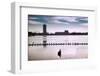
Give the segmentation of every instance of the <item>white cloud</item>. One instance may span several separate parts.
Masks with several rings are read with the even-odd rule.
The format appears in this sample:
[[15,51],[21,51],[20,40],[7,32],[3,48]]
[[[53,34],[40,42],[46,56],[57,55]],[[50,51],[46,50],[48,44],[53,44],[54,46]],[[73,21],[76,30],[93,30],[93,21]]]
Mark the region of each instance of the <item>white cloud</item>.
[[36,17],[29,17],[29,19],[33,20],[36,19],[40,19]]
[[44,24],[42,23],[37,21],[30,20],[27,22],[31,25],[38,24]]
[[71,22],[77,22],[76,19],[76,17],[72,17],[68,16],[69,17],[65,17],[61,16],[63,17],[54,17],[54,19],[61,20],[63,20]]

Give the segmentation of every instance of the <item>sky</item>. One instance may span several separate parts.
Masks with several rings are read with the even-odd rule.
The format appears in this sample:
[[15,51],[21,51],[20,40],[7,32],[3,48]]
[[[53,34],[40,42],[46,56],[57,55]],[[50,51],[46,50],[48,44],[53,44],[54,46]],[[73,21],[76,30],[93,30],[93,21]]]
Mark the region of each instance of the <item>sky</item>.
[[47,32],[53,33],[56,32],[65,32],[63,31],[68,30],[70,32],[87,32],[88,30],[88,17],[78,16],[60,16],[46,15],[28,15],[28,23],[29,31],[32,32],[39,32],[37,33],[42,32],[43,32],[43,24],[46,24],[47,26]]

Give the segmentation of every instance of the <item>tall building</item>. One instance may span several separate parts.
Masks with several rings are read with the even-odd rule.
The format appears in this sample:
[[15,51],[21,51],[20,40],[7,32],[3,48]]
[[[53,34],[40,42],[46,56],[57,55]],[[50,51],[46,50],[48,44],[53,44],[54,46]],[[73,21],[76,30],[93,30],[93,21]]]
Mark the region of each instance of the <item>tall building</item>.
[[47,40],[46,37],[46,32],[47,34],[46,28],[46,24],[44,24],[43,27],[43,36],[44,34],[43,39],[43,47],[46,47]]
[[43,27],[43,34],[46,34],[47,33],[46,28],[46,24],[44,24]]

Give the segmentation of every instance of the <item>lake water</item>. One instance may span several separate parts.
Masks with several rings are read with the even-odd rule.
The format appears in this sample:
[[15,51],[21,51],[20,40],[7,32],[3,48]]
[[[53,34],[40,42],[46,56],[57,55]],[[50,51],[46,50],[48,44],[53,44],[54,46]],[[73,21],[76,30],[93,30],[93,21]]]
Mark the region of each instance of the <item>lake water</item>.
[[[88,58],[88,45],[48,45],[44,47],[45,46],[36,46],[32,45],[34,46],[28,46],[28,60],[50,60],[54,59],[52,60],[56,59],[71,59],[84,58]],[[37,44],[41,44],[39,43],[43,44],[43,40],[46,41],[48,42],[46,43],[88,43],[88,36],[86,35],[76,35],[78,36],[66,35],[68,36],[64,35],[66,36],[44,36],[46,37],[42,36],[30,36],[28,39],[28,44],[33,44],[31,43]],[[58,52],[60,48],[61,50],[61,58],[58,56]]]

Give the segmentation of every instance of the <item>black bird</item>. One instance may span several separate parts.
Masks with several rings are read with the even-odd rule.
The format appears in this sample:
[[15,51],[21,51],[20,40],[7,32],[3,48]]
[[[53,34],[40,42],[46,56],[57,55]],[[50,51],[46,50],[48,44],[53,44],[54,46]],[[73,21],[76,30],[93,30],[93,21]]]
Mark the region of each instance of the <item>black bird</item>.
[[61,59],[61,49],[59,49],[58,54],[58,55]]

